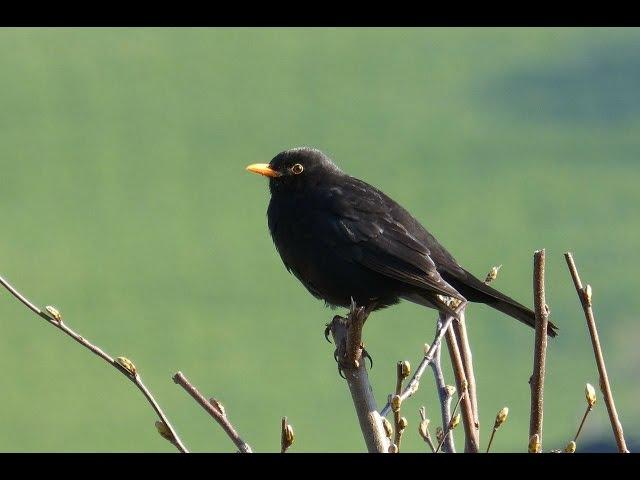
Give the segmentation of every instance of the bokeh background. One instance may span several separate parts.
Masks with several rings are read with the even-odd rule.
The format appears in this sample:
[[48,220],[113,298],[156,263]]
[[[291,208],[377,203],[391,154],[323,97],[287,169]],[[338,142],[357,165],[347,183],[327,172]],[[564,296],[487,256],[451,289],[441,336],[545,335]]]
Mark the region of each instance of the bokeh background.
[[[221,429],[170,379],[180,369],[205,393],[219,397],[242,435],[259,451],[278,451],[280,417],[287,414],[298,435],[293,451],[362,451],[364,447],[346,385],[339,377],[322,329],[335,313],[313,298],[284,270],[266,227],[267,182],[243,171],[248,163],[269,161],[279,150],[306,144],[324,149],[346,171],[376,185],[410,209],[465,266],[482,278],[493,265],[504,264],[495,286],[532,305],[532,256],[534,249],[547,248],[547,298],[561,335],[550,343],[545,399],[544,448],[561,448],[572,438],[584,408],[584,384],[599,384],[585,323],[562,253],[572,249],[584,281],[592,284],[601,338],[621,418],[631,447],[639,438],[639,278],[640,31],[627,29],[143,29],[0,29],[0,272],[37,303],[57,305],[70,325],[114,355],[131,357],[189,447],[196,451],[234,451]],[[154,430],[154,413],[128,381],[0,291],[0,451],[174,451]],[[495,451],[523,451],[527,441],[533,332],[485,306],[472,305],[467,313],[478,382],[482,440],[485,445],[496,411],[509,405],[510,418],[495,440]],[[414,365],[434,331],[435,313],[409,303],[375,314],[366,325],[366,342],[375,362],[371,377],[380,404],[394,386],[395,361],[408,358]],[[405,452],[426,449],[417,435],[418,407],[425,403],[434,424],[439,419],[431,374],[426,376],[418,394],[404,406],[410,425],[404,441]],[[605,451],[616,448],[601,397],[577,448],[597,441]]]

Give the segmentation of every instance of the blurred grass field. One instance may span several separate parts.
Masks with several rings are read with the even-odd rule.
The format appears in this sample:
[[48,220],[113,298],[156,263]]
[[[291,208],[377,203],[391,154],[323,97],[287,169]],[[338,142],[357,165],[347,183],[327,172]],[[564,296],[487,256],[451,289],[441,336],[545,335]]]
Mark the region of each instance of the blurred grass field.
[[[639,441],[639,266],[640,30],[616,29],[4,29],[0,29],[0,213],[0,272],[39,305],[56,304],[70,325],[111,353],[131,357],[188,446],[195,451],[234,451],[226,436],[170,378],[181,369],[204,393],[220,398],[241,434],[258,452],[279,450],[279,418],[287,414],[298,435],[292,451],[363,451],[363,443],[346,385],[337,375],[331,347],[323,340],[324,325],[335,313],[310,296],[283,267],[266,229],[267,184],[244,171],[245,164],[268,161],[279,151],[302,144],[320,147],[348,172],[378,186],[409,209],[468,269],[483,277],[492,265],[504,264],[495,286],[525,303],[532,304],[532,253],[547,248],[547,299],[561,335],[550,343],[545,400],[544,449],[559,448],[572,438],[584,408],[584,383],[599,384],[586,327],[562,254],[572,249],[584,281],[592,284],[601,338],[621,418],[629,441]],[[155,432],[153,412],[128,381],[35,316],[3,291],[0,295],[0,381],[0,451],[170,451],[174,449]],[[496,411],[507,404],[511,415],[494,442],[495,452],[526,449],[533,331],[484,306],[472,305],[467,313],[478,383],[482,441],[485,445]],[[408,303],[373,315],[365,330],[367,347],[375,359],[371,379],[380,404],[394,386],[395,360],[408,359],[415,365],[424,342],[432,341],[435,313]],[[410,423],[403,450],[425,450],[417,434],[418,407],[425,403],[434,424],[439,416],[431,375],[403,411]],[[582,440],[603,440],[615,448],[602,398],[584,429]]]

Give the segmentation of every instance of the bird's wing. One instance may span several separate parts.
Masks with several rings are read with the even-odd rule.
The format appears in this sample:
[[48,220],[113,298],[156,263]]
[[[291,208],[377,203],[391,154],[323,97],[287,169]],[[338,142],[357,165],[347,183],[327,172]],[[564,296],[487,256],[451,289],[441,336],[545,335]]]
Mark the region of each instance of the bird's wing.
[[378,190],[364,182],[351,178],[348,183],[339,185],[325,191],[323,200],[317,203],[329,211],[330,227],[324,231],[323,240],[333,248],[336,254],[376,272],[411,286],[454,298],[462,299],[461,295],[440,276],[426,244],[411,233],[417,223],[402,207]]

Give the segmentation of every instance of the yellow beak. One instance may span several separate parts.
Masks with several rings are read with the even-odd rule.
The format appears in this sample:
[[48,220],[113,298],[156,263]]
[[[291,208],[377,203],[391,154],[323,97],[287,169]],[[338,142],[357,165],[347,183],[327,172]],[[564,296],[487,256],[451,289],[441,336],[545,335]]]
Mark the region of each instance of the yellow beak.
[[252,164],[246,167],[247,171],[265,176],[270,177],[278,177],[282,175],[275,170],[274,170],[267,164]]

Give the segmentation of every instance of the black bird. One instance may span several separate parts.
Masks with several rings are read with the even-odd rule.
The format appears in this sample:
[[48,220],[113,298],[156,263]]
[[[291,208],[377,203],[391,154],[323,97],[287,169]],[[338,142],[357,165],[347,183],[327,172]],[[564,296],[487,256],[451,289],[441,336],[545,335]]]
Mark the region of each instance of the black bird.
[[[395,304],[404,299],[456,316],[455,312],[445,301],[449,298],[486,304],[532,327],[536,324],[533,311],[487,285],[463,268],[453,257],[410,213],[380,190],[343,172],[320,150],[309,148],[295,148],[279,153],[267,164],[252,164],[247,167],[248,171],[269,177],[271,197],[267,213],[269,229],[276,247],[287,269],[297,277],[311,294],[332,306],[350,307],[352,297],[356,304],[372,311]],[[556,336],[555,325],[549,323],[548,335]]]

